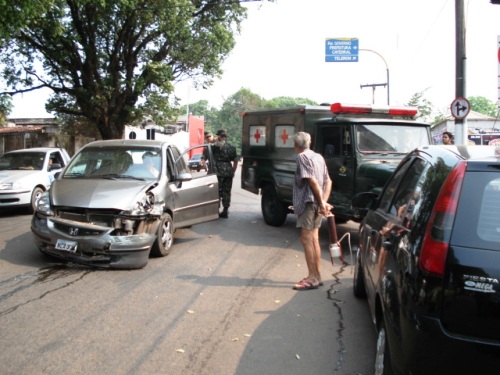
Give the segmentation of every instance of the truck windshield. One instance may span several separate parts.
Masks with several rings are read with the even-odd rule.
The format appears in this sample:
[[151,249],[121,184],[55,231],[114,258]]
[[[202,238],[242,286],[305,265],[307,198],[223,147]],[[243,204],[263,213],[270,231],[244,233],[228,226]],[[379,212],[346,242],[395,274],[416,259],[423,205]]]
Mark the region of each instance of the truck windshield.
[[417,147],[429,144],[427,128],[423,126],[406,126],[399,124],[396,126],[392,125],[374,124],[369,124],[365,125],[358,125],[356,128],[357,143],[359,151],[367,153],[375,152],[390,153],[407,153]]

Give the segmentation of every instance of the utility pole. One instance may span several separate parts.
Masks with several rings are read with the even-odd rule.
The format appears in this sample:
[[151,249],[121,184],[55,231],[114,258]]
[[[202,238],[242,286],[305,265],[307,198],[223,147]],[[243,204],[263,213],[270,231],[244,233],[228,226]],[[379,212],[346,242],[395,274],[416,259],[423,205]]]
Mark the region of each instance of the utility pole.
[[[455,98],[466,97],[466,56],[465,35],[464,12],[464,4],[463,0],[455,0],[456,33],[456,74],[455,83],[456,87],[455,94]],[[467,120],[465,119],[455,119],[455,144],[462,145],[467,144],[468,138]]]

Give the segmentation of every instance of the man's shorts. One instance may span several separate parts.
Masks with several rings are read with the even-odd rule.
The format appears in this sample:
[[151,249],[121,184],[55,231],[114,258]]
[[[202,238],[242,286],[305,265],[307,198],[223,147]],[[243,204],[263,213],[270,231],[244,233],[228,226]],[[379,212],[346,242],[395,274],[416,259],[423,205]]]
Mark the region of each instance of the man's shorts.
[[322,221],[323,216],[318,213],[318,207],[312,203],[307,203],[305,208],[303,212],[299,215],[297,215],[297,219],[296,226],[297,228],[301,228],[309,230],[312,230],[316,228],[320,228]]

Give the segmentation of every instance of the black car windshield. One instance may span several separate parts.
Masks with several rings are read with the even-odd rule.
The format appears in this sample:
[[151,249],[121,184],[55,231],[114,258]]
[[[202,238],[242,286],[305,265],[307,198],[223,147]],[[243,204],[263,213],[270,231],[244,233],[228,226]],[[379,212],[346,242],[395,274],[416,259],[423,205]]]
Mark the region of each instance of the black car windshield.
[[429,144],[428,132],[426,127],[422,126],[404,126],[400,124],[396,126],[388,124],[368,124],[364,125],[360,125],[356,127],[356,134],[359,151],[367,153],[371,153],[375,152],[382,153],[407,153],[420,146],[424,146]]
[[160,149],[150,148],[139,148],[112,147],[108,148],[87,148],[82,150],[72,161],[62,176],[64,178],[110,178],[111,175],[114,178],[155,179],[159,177],[161,169],[161,153]]
[[44,165],[45,153],[41,152],[16,152],[14,153],[8,153],[3,155],[0,159],[0,170],[42,170]]

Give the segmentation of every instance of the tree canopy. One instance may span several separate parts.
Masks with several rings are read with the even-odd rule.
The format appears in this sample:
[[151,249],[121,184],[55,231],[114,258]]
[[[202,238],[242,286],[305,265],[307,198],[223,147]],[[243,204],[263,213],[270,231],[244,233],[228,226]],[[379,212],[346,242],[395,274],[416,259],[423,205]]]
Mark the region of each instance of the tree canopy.
[[498,110],[496,104],[484,97],[478,96],[473,97],[469,97],[468,100],[470,104],[471,110],[492,117],[498,117]]
[[175,81],[191,78],[196,87],[210,87],[213,78],[222,75],[221,64],[235,45],[233,33],[238,32],[241,21],[246,17],[246,9],[237,2],[213,0],[48,0],[37,2],[21,0],[18,6],[8,4],[2,19],[21,20],[7,27],[0,27],[0,45],[2,49],[3,77],[8,89],[4,92],[12,95],[45,87],[54,92],[45,108],[50,112],[71,117],[96,128],[103,139],[121,138],[125,126],[149,115],[159,124],[175,116],[176,99],[173,94]]

